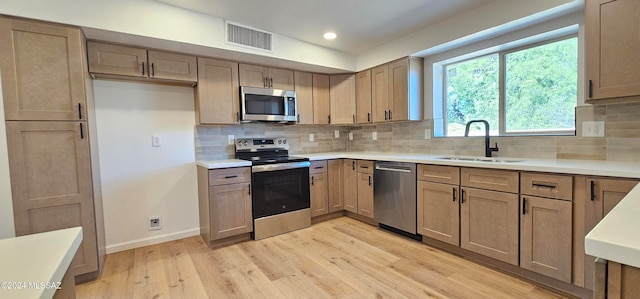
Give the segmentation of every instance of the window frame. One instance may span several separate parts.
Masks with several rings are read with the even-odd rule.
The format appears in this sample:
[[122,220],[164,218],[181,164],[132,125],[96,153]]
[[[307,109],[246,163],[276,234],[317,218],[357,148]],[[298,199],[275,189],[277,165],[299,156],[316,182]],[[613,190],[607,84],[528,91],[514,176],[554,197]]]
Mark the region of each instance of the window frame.
[[[446,70],[448,66],[493,55],[498,54],[499,71],[498,80],[499,87],[498,98],[499,105],[498,110],[498,135],[491,136],[576,136],[576,117],[574,114],[574,128],[565,130],[549,130],[518,132],[506,132],[506,90],[505,86],[506,80],[506,68],[505,59],[506,55],[512,53],[556,42],[575,38],[578,45],[577,51],[579,51],[579,36],[576,31],[571,33],[562,35],[510,47],[507,47],[493,51],[478,51],[475,56],[473,53],[452,58],[436,65],[442,78],[439,78],[441,85],[441,93],[439,101],[439,105],[434,102],[434,108],[441,105],[443,119],[442,120],[442,134],[434,137],[460,137],[458,136],[448,136],[447,99],[447,79],[448,73]],[[579,88],[579,76],[576,77],[576,87]],[[576,94],[576,108],[578,104],[578,91]],[[579,72],[579,56],[578,56],[577,68]]]

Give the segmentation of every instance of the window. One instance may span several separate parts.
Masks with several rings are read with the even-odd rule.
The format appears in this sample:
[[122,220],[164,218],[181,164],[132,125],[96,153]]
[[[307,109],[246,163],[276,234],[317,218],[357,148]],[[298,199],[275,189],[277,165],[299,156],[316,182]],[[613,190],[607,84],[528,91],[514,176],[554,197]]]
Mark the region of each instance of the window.
[[[575,108],[577,100],[577,55],[578,49],[577,36],[566,37],[509,50],[452,62],[442,65],[443,73],[442,105],[433,105],[443,109],[443,126],[439,136],[464,136],[465,126],[468,121],[481,118],[489,122],[491,135],[575,135]],[[471,130],[471,135],[485,132]]]

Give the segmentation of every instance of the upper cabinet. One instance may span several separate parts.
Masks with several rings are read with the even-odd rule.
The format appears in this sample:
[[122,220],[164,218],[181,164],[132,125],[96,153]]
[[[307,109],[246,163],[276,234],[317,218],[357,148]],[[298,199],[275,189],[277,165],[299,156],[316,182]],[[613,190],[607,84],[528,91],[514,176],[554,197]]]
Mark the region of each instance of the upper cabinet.
[[294,74],[295,80],[295,86],[296,98],[298,117],[298,124],[313,124],[313,83],[312,73],[295,71]]
[[80,29],[44,23],[26,21],[9,18],[0,18],[0,71],[2,75],[2,91],[6,120],[83,120],[86,116],[86,102],[83,72],[83,40]]
[[640,19],[638,15],[640,11],[640,2],[633,0],[587,0],[585,6],[586,59],[587,102],[594,103],[603,102],[628,101],[640,101],[640,54]]
[[196,120],[198,124],[239,124],[239,96],[238,73],[238,64],[233,62],[204,58],[198,58],[198,84],[196,88]]
[[312,74],[313,88],[313,102],[314,124],[329,124],[331,121],[330,112],[331,114],[330,105],[330,79],[328,75],[318,74]]
[[330,96],[331,124],[344,125],[351,125],[356,123],[356,78],[355,74],[346,74],[342,75],[330,75]]
[[373,122],[423,120],[423,62],[422,58],[405,58],[376,67],[372,69],[371,78],[371,102]]
[[87,45],[89,68],[89,72],[96,77],[126,77],[164,81],[194,83],[197,81],[197,61],[195,56],[152,50],[141,48],[89,41]]
[[372,71],[369,69],[356,74],[356,122],[360,124],[372,123],[372,88],[371,77]]
[[288,70],[247,64],[239,64],[239,74],[240,86],[247,86],[269,88],[287,90],[294,90],[294,73],[292,70]]

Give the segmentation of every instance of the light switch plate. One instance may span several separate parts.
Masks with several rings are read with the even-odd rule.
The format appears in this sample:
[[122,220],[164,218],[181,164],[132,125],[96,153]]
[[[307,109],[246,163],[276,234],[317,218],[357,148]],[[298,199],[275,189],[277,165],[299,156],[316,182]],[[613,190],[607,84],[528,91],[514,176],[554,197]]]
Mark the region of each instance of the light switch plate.
[[604,137],[605,135],[605,122],[603,121],[584,121],[582,124],[582,137]]
[[350,132],[348,134],[348,139],[351,141],[353,141],[353,134],[354,133]]
[[233,135],[228,135],[228,145],[234,145],[235,140],[235,136]]
[[312,142],[314,141],[314,135],[315,134],[311,133],[309,135],[309,141]]
[[334,130],[334,137],[336,138],[340,138],[340,131],[338,130]]
[[431,139],[431,130],[429,129],[425,129],[424,132],[424,139]]
[[156,134],[153,134],[152,137],[152,147],[160,147],[162,143],[161,144],[161,139],[160,135]]
[[372,132],[372,140],[377,140],[377,132]]

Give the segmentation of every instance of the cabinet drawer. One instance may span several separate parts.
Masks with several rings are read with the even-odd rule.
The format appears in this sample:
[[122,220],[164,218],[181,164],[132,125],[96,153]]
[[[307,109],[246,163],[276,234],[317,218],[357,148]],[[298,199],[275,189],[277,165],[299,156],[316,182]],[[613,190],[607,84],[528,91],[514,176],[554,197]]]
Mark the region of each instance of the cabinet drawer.
[[373,174],[373,161],[363,160],[358,160],[357,163],[358,166],[357,167],[359,173],[362,173]]
[[514,193],[518,193],[519,189],[519,174],[517,171],[501,170],[488,169],[470,168],[461,168],[461,185],[481,189],[500,191]]
[[572,200],[573,182],[573,177],[568,175],[548,174],[524,172],[521,175],[520,187],[522,195],[527,195],[566,200]]
[[231,184],[236,183],[249,182],[251,179],[251,174],[250,167],[239,167],[237,168],[230,168],[209,170],[209,185],[212,186]]
[[419,164],[418,167],[417,179],[422,181],[426,181],[456,185],[460,184],[460,169],[457,167],[448,166],[432,165],[423,165]]
[[327,161],[325,160],[321,160],[323,161],[312,161],[310,165],[309,174],[327,173]]

